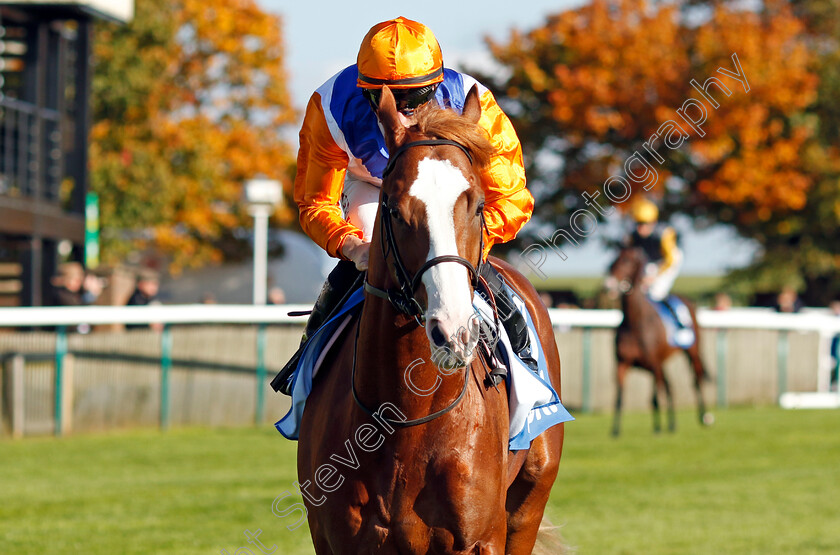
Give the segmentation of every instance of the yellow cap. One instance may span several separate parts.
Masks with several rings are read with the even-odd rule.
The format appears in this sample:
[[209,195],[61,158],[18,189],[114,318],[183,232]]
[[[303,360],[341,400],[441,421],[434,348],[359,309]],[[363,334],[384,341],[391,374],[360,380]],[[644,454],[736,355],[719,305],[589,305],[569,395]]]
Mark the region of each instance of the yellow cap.
[[632,210],[633,219],[638,223],[653,223],[658,220],[659,212],[657,207],[651,200],[643,199],[634,203]]
[[443,81],[443,66],[441,49],[437,40],[431,30],[423,24],[402,17],[380,23],[371,28],[362,42],[357,59],[358,75],[357,86],[369,89],[378,89],[385,85],[395,89],[422,87]]

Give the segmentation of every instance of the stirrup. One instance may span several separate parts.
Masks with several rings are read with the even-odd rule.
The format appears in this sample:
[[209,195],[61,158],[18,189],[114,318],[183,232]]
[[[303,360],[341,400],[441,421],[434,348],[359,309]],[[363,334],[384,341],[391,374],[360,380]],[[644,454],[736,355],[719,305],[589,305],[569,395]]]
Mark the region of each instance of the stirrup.
[[305,347],[308,341],[303,341],[291,358],[277,375],[271,380],[270,385],[274,391],[286,395],[291,396],[292,392],[292,382],[291,378],[295,372]]
[[510,295],[511,288],[497,270],[491,264],[487,264],[481,268],[490,294],[499,298],[499,304],[505,308],[507,315],[501,318],[501,322],[507,333],[511,343],[511,347],[514,352],[530,370],[537,374],[539,374],[538,363],[531,355],[531,343],[527,327],[527,320],[515,305]]
[[684,322],[678,313],[676,308],[669,301],[667,297],[661,301],[664,305],[673,318],[676,325],[677,330],[686,329],[691,329],[690,325]]
[[527,344],[518,352],[516,354],[529,369],[535,374],[539,375],[539,367],[537,362],[531,355],[531,344],[529,339]]

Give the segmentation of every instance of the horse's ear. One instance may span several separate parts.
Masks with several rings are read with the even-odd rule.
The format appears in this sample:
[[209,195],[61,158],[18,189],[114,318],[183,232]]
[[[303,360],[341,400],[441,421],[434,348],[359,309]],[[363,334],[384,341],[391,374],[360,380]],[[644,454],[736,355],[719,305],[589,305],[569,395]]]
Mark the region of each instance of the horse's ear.
[[393,94],[387,86],[383,85],[380,98],[377,114],[378,118],[384,129],[384,137],[389,151],[393,152],[399,145],[402,141],[405,134],[405,127],[400,120]]
[[473,85],[467,95],[466,98],[462,114],[464,117],[473,123],[477,123],[481,115],[481,108],[479,98],[478,89],[477,85]]

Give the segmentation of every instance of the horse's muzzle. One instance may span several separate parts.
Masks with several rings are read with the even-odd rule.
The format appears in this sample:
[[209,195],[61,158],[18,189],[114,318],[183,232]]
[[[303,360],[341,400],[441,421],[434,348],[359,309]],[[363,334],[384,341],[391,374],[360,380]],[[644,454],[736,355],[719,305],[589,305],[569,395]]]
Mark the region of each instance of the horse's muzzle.
[[426,330],[431,349],[433,362],[444,371],[466,366],[476,357],[475,348],[478,342],[480,329],[478,319],[474,317],[469,319],[465,325],[453,330],[448,329],[443,322],[435,318],[428,319],[426,323]]

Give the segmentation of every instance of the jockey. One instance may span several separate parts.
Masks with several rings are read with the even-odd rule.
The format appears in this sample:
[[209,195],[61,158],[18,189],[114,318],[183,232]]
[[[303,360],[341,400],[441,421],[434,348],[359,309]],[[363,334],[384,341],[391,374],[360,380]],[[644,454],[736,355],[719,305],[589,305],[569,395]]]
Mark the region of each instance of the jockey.
[[641,248],[645,253],[649,261],[645,269],[643,283],[648,287],[647,294],[651,300],[663,303],[674,315],[679,326],[683,327],[691,321],[680,315],[668,301],[669,293],[677,277],[683,261],[683,255],[677,244],[677,233],[671,226],[658,226],[659,212],[657,206],[649,199],[641,199],[633,204],[632,215],[636,227],[627,240],[628,246]]
[[[388,160],[388,153],[375,111],[384,84],[393,92],[399,112],[408,119],[418,106],[431,101],[460,113],[470,87],[478,86],[482,113],[478,125],[485,129],[497,152],[481,176],[485,197],[486,226],[484,259],[492,245],[510,241],[530,218],[534,201],[526,185],[520,142],[511,123],[496,102],[491,92],[472,77],[444,67],[438,41],[430,30],[421,23],[401,17],[374,25],[365,36],[357,56],[357,63],[338,72],[314,92],[307,106],[301,131],[294,194],[303,231],[330,255],[340,259],[324,285],[307,323],[301,346],[326,320],[368,265],[370,242],[378,207],[382,174]],[[505,318],[506,330],[512,320],[520,337],[524,329],[524,317]],[[300,349],[280,374],[285,376],[296,367]]]

